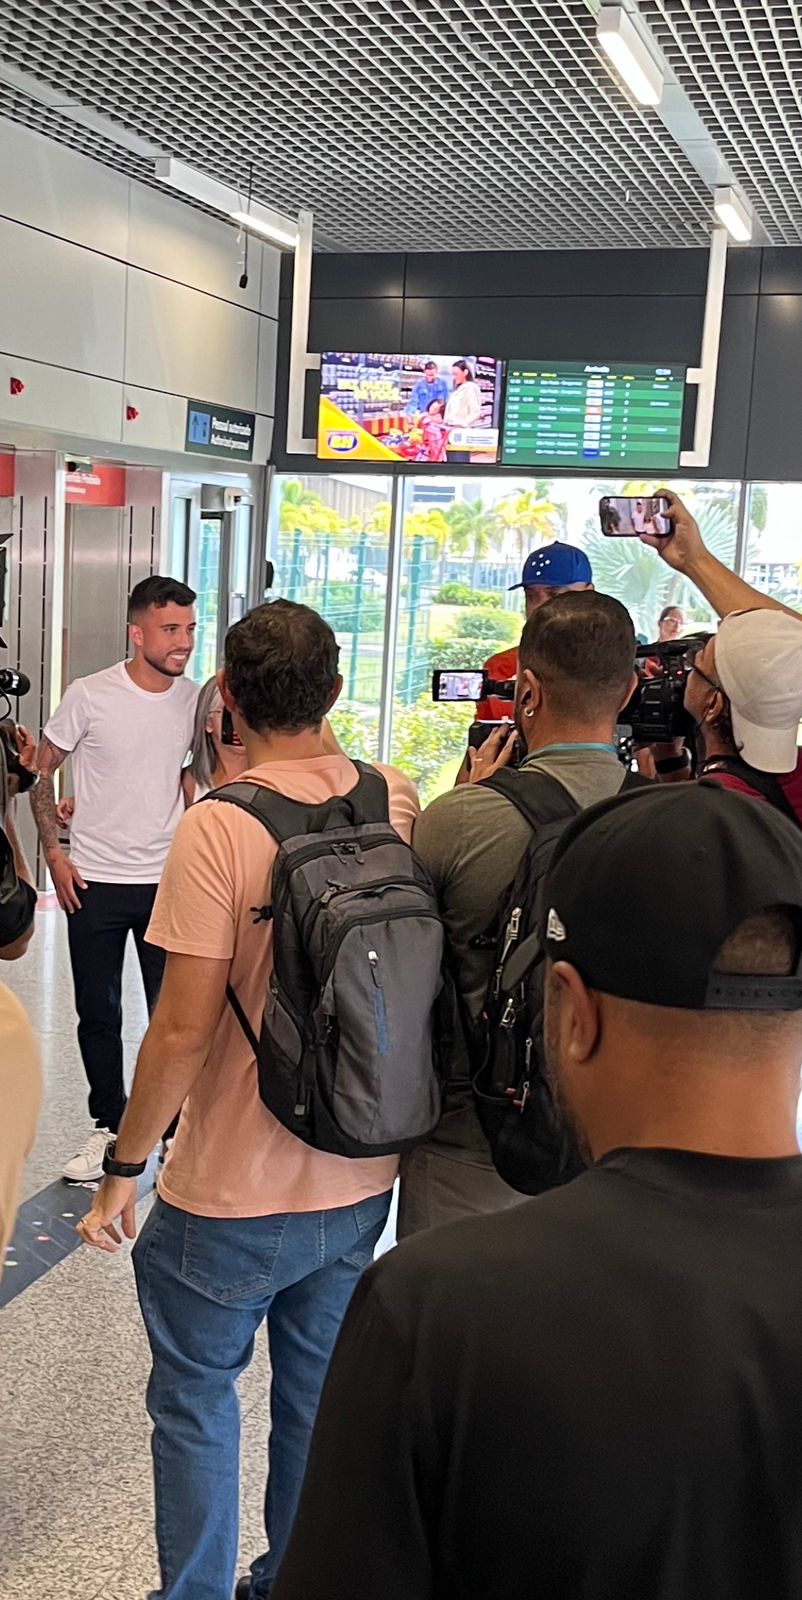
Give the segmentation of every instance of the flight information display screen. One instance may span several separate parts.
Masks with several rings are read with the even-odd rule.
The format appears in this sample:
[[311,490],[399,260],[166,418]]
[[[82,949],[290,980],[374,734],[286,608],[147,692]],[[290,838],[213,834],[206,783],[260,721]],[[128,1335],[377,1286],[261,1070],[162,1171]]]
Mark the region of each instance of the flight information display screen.
[[638,469],[657,474],[678,468],[686,373],[685,366],[511,360],[508,364],[507,390],[501,458],[505,466],[608,471],[618,474]]

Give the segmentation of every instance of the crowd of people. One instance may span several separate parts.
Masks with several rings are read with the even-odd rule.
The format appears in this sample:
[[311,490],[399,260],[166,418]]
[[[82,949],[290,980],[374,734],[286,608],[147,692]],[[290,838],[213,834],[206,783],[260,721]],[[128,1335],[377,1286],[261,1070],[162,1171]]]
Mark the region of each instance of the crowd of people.
[[[802,1041],[802,619],[718,563],[683,503],[669,495],[670,536],[643,535],[661,560],[699,588],[722,624],[689,658],[685,705],[695,725],[699,759],[662,784],[621,762],[615,727],[636,686],[634,625],[621,603],[596,591],[586,557],[562,543],[532,553],[523,571],[526,618],[518,650],[487,666],[494,680],[515,679],[513,721],[485,739],[454,789],[421,811],[413,784],[393,767],[362,768],[340,749],[327,721],[342,687],[335,636],[324,617],[285,600],[259,606],[229,630],[221,673],[199,693],[185,675],[194,639],[194,593],[160,576],[136,586],[129,604],[130,659],[69,687],[38,745],[18,729],[19,763],[39,776],[30,800],[67,928],[92,1132],[63,1175],[101,1184],[79,1231],[86,1246],[113,1253],[129,1238],[149,1349],[157,1535],[163,1600],[281,1600],[524,1600],[792,1600],[802,1591],[802,1446],[795,1409],[802,1386],[802,1162],[795,1134]],[[538,1006],[519,1041],[527,1076],[507,1115],[528,1130],[533,1105],[573,1153],[555,1178],[512,1186],[472,1086],[507,972],[506,907],[513,886],[530,921],[513,990],[536,960]],[[268,1547],[237,1581],[239,1420],[236,1385],[266,1321],[271,1355],[271,1435],[265,1511]],[[32,1138],[39,1090],[34,1043],[18,1003],[0,989],[0,1031],[16,1029],[15,1062],[3,1097],[17,1100],[0,1155],[0,1235],[9,1233],[21,1159]],[[367,1134],[358,1154],[341,1154],[346,1127],[379,1125],[392,1089],[380,1076],[402,1040],[412,1063],[430,1040],[441,1096],[425,1138]],[[424,919],[442,928],[439,998],[430,1018],[395,1010],[395,968],[413,960]],[[3,799],[14,883],[0,908],[0,958],[15,960],[30,939],[35,894],[15,836],[13,784]],[[128,932],[133,933],[151,1015],[127,1101],[121,1049],[121,971]],[[370,858],[389,848],[388,831],[405,849],[419,906],[407,939],[389,909],[399,873],[365,879],[359,917],[346,909]],[[288,995],[275,952],[290,930],[309,960],[302,993]],[[156,1198],[136,1238],[139,1183],[155,1148],[166,1150]],[[53,777],[69,754],[75,792],[68,852]],[[372,1264],[399,1178],[398,1247]],[[343,919],[316,967],[315,931],[324,915]],[[676,605],[660,617],[661,643],[678,638],[685,619]],[[286,1109],[277,1102],[271,1062],[293,1086]]]

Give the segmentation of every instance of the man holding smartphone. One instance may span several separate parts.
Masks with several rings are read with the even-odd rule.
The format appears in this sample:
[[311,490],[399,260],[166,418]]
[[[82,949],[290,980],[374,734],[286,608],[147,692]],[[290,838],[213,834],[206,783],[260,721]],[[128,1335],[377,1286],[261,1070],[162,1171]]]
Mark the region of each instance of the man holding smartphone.
[[[154,575],[136,585],[127,608],[133,658],[71,684],[44,731],[38,754],[39,785],[31,793],[31,804],[60,906],[67,913],[70,955],[78,1016],[78,1041],[89,1086],[89,1113],[95,1125],[82,1149],[66,1163],[62,1175],[71,1182],[99,1181],[107,1145],[116,1132],[126,1103],[123,1069],[121,986],[128,933],[134,934],[149,1010],[153,1010],[164,968],[164,952],[144,942],[157,888],[176,827],[185,809],[180,775],[191,744],[198,687],[183,677],[195,642],[194,590],[170,578]],[[76,800],[69,858],[60,846],[54,787],[54,772],[71,755]]]
[[642,541],[658,551],[665,564],[694,583],[722,620],[718,632],[689,655],[685,705],[696,726],[700,760],[698,777],[769,803],[802,828],[802,753],[799,748],[799,727],[802,720],[802,617],[780,602],[750,586],[706,549],[697,522],[677,495],[664,490],[670,531],[666,537],[644,536]]

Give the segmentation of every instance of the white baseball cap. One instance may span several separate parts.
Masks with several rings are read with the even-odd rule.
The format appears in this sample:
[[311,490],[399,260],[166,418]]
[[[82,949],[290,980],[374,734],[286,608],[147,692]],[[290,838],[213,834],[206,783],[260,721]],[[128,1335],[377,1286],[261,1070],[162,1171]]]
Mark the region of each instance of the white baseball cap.
[[732,726],[736,744],[745,761],[762,772],[790,773],[797,765],[799,724],[802,719],[802,619],[773,608],[732,613],[724,618],[715,637],[716,675],[730,702]]

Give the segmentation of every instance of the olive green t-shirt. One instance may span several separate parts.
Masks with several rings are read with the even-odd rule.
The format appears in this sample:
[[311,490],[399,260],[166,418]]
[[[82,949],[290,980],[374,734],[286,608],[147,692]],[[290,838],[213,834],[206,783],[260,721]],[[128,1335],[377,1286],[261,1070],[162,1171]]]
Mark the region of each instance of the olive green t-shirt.
[[[432,875],[460,990],[469,1015],[479,1017],[493,968],[495,950],[472,950],[469,941],[490,929],[503,905],[533,831],[515,807],[505,796],[480,785],[463,784],[433,801],[415,822],[412,845]],[[542,772],[560,781],[581,808],[618,793],[627,771],[611,751],[578,745],[530,757],[519,778],[525,784],[530,773]],[[469,1068],[461,1039],[456,1041],[450,1077],[466,1077]]]

